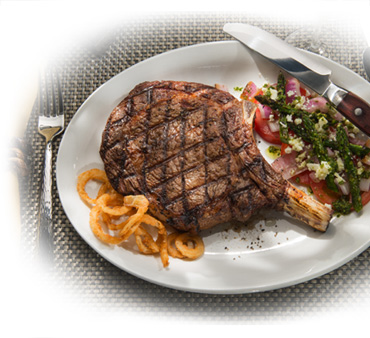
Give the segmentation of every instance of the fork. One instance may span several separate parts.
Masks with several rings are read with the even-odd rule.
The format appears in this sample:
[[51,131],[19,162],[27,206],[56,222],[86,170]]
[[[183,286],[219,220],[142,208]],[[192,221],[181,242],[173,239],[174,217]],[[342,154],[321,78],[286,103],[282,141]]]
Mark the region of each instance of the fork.
[[50,71],[40,72],[38,99],[38,110],[39,114],[38,123],[38,132],[44,137],[46,142],[44,160],[44,169],[40,202],[38,234],[38,252],[40,258],[50,263],[54,260],[54,234],[53,223],[52,200],[52,143],[56,136],[62,133],[64,129],[64,112],[62,92],[58,76]]

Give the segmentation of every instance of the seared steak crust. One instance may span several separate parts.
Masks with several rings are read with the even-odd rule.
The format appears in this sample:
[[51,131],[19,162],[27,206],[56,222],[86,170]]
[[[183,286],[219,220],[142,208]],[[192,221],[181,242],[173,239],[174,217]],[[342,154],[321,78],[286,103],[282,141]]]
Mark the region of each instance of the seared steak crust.
[[100,153],[108,177],[113,187],[123,195],[134,194],[143,194],[150,200],[150,211],[157,217],[179,230],[196,232],[223,222],[235,220],[244,222],[261,207],[277,205],[284,195],[286,182],[266,164],[255,144],[251,127],[246,123],[240,102],[228,93],[206,85],[195,83],[168,81],[143,82],[135,87],[129,94],[111,113],[102,136]]

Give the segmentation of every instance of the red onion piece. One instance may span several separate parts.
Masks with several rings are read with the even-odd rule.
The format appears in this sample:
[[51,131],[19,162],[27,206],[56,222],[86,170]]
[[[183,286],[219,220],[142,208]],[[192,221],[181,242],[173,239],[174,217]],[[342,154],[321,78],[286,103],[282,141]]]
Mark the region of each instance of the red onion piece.
[[360,181],[360,182],[359,186],[361,191],[366,191],[366,192],[370,190],[370,178],[362,178]]
[[289,154],[286,154],[276,159],[272,164],[272,166],[274,170],[282,175],[284,179],[288,179],[308,169],[306,167],[299,169],[295,160],[297,152],[293,151]]
[[263,105],[259,104],[258,107],[259,105],[260,115],[261,113],[261,118],[267,120],[269,119],[271,114],[272,114],[272,109],[270,107]]
[[319,96],[314,98],[309,99],[307,103],[305,103],[304,107],[306,111],[311,112],[309,113],[316,111],[316,110],[320,110],[321,112],[325,113],[328,111],[327,100],[324,98]]
[[356,134],[352,133],[352,132],[347,130],[347,128],[346,127],[346,132],[350,143],[362,146],[366,146],[365,145],[368,140],[368,138],[364,133],[360,132]]
[[253,81],[249,81],[251,82],[248,82],[243,91],[240,98],[250,100],[254,98],[259,90],[255,83]]
[[350,143],[357,145],[363,146],[365,145],[365,141],[360,139],[356,137],[352,138],[354,137],[349,136],[348,139]]
[[289,103],[293,102],[296,97],[299,96],[300,96],[300,84],[298,80],[294,78],[292,78],[287,80],[285,91],[286,91],[286,99],[287,103]]
[[342,116],[339,112],[335,112],[337,113],[333,116],[334,119],[338,121],[342,121],[344,119],[343,114]]
[[330,148],[328,146],[327,150],[328,154],[329,157],[333,157],[335,155],[334,151]]
[[348,182],[344,182],[339,184],[338,181],[339,183],[338,179],[336,179],[334,180],[336,184],[344,196],[345,195],[349,195],[350,191],[350,187]]
[[280,129],[279,122],[277,121],[268,121],[267,124],[268,122],[268,126],[271,132],[278,132]]

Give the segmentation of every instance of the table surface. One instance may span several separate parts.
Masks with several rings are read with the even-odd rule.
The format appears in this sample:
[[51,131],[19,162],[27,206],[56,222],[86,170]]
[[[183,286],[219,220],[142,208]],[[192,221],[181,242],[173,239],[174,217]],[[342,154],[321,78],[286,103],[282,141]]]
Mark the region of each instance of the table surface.
[[[60,203],[54,177],[53,193],[55,232],[55,257],[54,268],[45,274],[45,278],[57,288],[62,287],[80,305],[105,311],[117,311],[155,318],[179,318],[186,320],[215,322],[235,322],[282,321],[310,317],[320,317],[334,310],[343,311],[364,307],[369,300],[370,283],[369,249],[345,265],[323,276],[301,284],[273,291],[236,295],[222,295],[200,294],[169,289],[143,281],[117,268],[102,258],[81,239],[67,218]],[[299,23],[253,17],[243,14],[209,14],[183,13],[151,16],[146,16],[145,20],[135,19],[125,24],[115,26],[97,39],[67,49],[52,61],[59,74],[63,88],[67,124],[80,106],[97,88],[115,75],[140,61],[168,50],[200,43],[230,39],[221,31],[225,22],[245,22],[256,25],[282,38],[301,27]],[[21,208],[22,218],[22,243],[27,261],[32,261],[34,255],[37,233],[38,200],[42,172],[44,141],[37,131],[36,107],[31,115],[24,138],[28,147],[31,172],[22,183]],[[350,27],[334,21],[325,23],[336,32],[334,39],[338,47],[345,45],[350,55],[350,60],[343,59],[343,54],[335,53],[329,57],[335,61],[343,64],[365,78],[362,62],[362,52],[366,45],[361,29],[353,23]],[[54,165],[61,137],[54,142]]]

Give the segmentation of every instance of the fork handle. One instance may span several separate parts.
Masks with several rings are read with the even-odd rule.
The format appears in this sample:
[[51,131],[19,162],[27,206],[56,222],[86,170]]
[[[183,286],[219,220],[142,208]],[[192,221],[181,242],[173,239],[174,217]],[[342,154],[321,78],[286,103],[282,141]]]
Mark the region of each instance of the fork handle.
[[39,258],[46,263],[52,263],[54,256],[54,234],[53,230],[52,209],[52,144],[49,140],[46,144],[44,163],[44,174],[42,187],[40,199],[40,205],[38,237],[38,242]]

